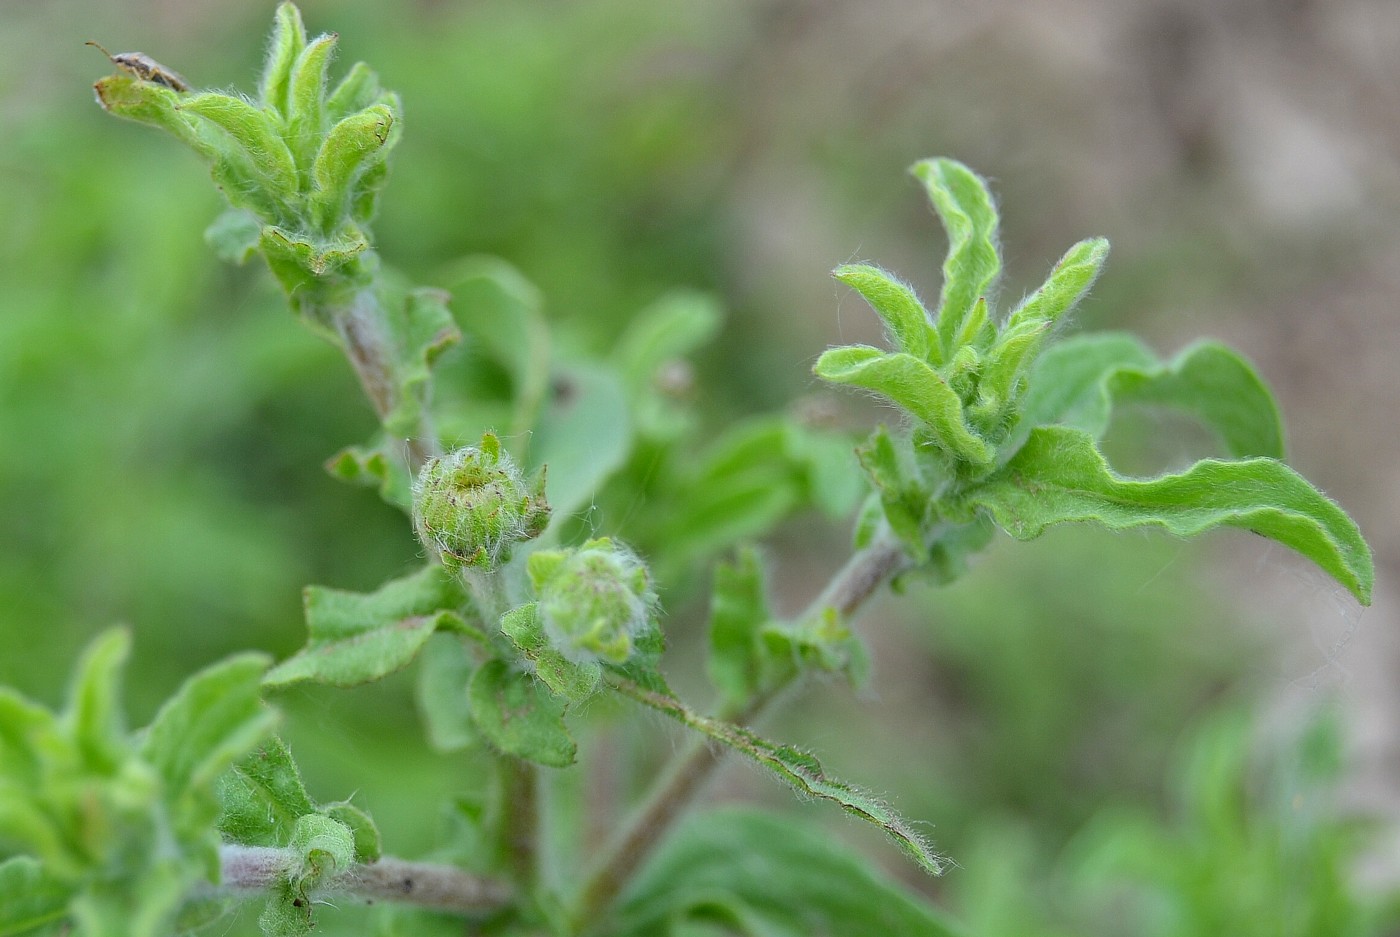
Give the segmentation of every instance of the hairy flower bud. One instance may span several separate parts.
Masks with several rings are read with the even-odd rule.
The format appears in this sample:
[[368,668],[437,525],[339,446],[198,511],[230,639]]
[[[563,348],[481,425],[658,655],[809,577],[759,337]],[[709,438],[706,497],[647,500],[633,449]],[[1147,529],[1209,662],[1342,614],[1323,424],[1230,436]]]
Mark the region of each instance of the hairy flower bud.
[[450,571],[457,572],[465,567],[493,570],[509,559],[512,545],[539,536],[547,526],[550,511],[544,493],[544,476],[542,471],[529,484],[512,458],[501,447],[496,435],[484,434],[479,447],[466,447],[424,463],[414,486],[413,519],[416,533],[424,546],[435,552]]
[[600,661],[622,664],[633,654],[635,640],[650,627],[657,599],[645,563],[630,549],[607,538],[599,538],[570,550],[540,551],[530,557],[529,573],[536,592],[539,616],[546,636],[557,651],[576,663]]

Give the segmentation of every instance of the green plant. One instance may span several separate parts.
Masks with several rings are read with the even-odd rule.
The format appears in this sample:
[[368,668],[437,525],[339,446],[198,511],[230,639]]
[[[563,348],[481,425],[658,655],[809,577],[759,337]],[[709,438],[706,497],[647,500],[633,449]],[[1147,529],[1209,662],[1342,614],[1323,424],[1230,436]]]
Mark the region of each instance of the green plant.
[[[1094,282],[1108,250],[1102,239],[1076,244],[1033,294],[1000,321],[987,301],[1000,270],[996,212],[982,179],[950,159],[914,167],[951,240],[936,316],[900,280],[874,266],[841,266],[834,275],[864,297],[886,323],[895,351],[856,345],[828,350],[815,365],[819,378],[875,392],[903,411],[901,426],[877,428],[850,459],[850,440],[785,416],[760,417],[703,448],[675,366],[716,332],[716,313],[705,301],[680,293],[641,314],[605,363],[553,351],[531,287],[499,261],[467,262],[448,291],[409,288],[378,261],[369,226],[402,125],[400,103],[362,63],[329,88],[334,35],[308,39],[295,6],[282,4],[257,100],[185,89],[144,60],[114,59],[120,70],[95,86],[107,111],[167,130],[199,154],[231,207],[207,232],[217,254],[238,263],[260,253],[301,319],[344,351],[383,428],[379,437],[328,462],[332,475],[371,487],[411,516],[428,562],[366,595],[312,586],[305,591],[306,648],[275,666],[259,655],[240,656],[197,673],[142,732],[127,730],[117,697],[128,641],[119,630],[97,639],[76,672],[67,709],[59,716],[7,690],[0,694],[0,834],[17,855],[0,865],[0,934],[71,925],[85,933],[160,934],[190,930],[253,898],[266,933],[303,933],[325,915],[319,902],[391,898],[418,910],[377,912],[390,932],[422,932],[455,913],[497,933],[693,933],[705,927],[751,933],[956,933],[943,914],[867,869],[852,853],[773,816],[730,812],[674,827],[727,748],[740,752],[805,795],[831,802],[880,828],[924,870],[937,874],[945,862],[909,823],[868,792],[830,777],[810,753],[760,736],[747,727],[811,674],[865,679],[865,650],[852,625],[872,595],[918,576],[951,581],[999,527],[1025,540],[1060,522],[1090,522],[1113,529],[1156,526],[1184,536],[1223,526],[1245,527],[1298,550],[1367,602],[1373,573],[1365,541],[1343,512],[1283,464],[1278,413],[1267,390],[1243,358],[1216,344],[1197,345],[1165,364],[1128,335],[1057,339],[1056,326]],[[489,789],[464,793],[450,863],[385,858],[374,823],[352,804],[312,801],[261,697],[302,682],[351,686],[381,679],[421,657],[417,690],[428,740],[445,752],[471,749],[494,766]],[[642,805],[581,874],[565,874],[550,851],[568,838],[568,810],[548,810],[554,770],[574,765],[591,718],[619,697],[662,712],[695,732]],[[852,557],[799,615],[783,619],[769,608],[762,555],[748,545],[802,506],[844,515],[862,496]],[[1230,459],[1205,459],[1182,473],[1138,480],[1115,475],[1097,448],[1114,405],[1144,401],[1190,411],[1218,435]],[[718,699],[712,716],[683,703],[662,674],[658,593],[734,548],[715,569],[708,671]],[[590,504],[621,517],[600,537],[574,516]],[[608,510],[645,494],[651,507],[643,519]],[[469,354],[447,354],[466,334]]]

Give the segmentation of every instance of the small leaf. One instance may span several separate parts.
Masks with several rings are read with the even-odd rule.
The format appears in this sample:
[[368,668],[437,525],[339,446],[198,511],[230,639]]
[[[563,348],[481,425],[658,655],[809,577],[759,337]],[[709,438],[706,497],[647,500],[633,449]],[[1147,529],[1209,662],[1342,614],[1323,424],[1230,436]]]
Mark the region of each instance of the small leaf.
[[744,705],[762,689],[763,678],[758,639],[760,629],[772,619],[765,588],[763,566],[759,553],[750,546],[740,550],[734,561],[716,564],[709,623],[710,651],[707,662],[710,679],[729,708]]
[[361,863],[373,863],[382,856],[382,838],[377,826],[368,813],[348,801],[323,806],[322,812],[330,818],[342,824],[351,831],[354,861]]
[[1183,473],[1142,480],[1118,477],[1109,468],[1088,432],[1067,427],[1047,426],[1032,430],[1026,443],[1008,463],[964,495],[965,508],[988,510],[999,526],[1018,539],[1033,539],[1054,523],[1093,522],[1114,530],[1157,525],[1178,536],[1192,536],[1220,526],[1244,528],[1281,543],[1310,559],[1354,594],[1362,604],[1369,604],[1374,573],[1370,550],[1352,520],[1337,506],[1284,464],[1264,457],[1238,461],[1202,460]]
[[468,602],[460,586],[435,563],[413,574],[384,584],[375,593],[363,594],[312,586],[304,590],[304,604],[309,637],[306,647],[271,670],[262,681],[267,687],[281,687],[308,680],[343,687],[375,681],[409,664],[437,628],[475,634],[458,613]]
[[354,861],[355,839],[351,829],[343,823],[328,816],[313,813],[298,817],[287,848],[298,857],[299,862],[289,870],[289,876],[294,884],[306,892],[349,868]]
[[66,919],[72,888],[47,875],[39,862],[26,856],[16,856],[0,862],[0,937],[25,934]]
[[439,752],[453,752],[468,748],[477,742],[479,735],[472,720],[467,690],[474,670],[474,663],[462,641],[445,635],[429,642],[422,651],[415,696],[430,745]]
[[935,325],[943,348],[942,360],[950,360],[959,347],[956,343],[963,330],[965,318],[971,314],[978,299],[984,296],[1000,272],[1001,263],[997,247],[998,218],[995,206],[984,181],[964,165],[948,158],[917,162],[910,170],[922,183],[948,235],[949,249],[943,269],[944,281]]
[[1108,240],[1101,238],[1083,240],[1072,247],[1055,266],[1044,284],[1022,303],[1009,317],[1007,325],[1010,329],[1024,322],[1041,322],[1053,324],[1074,307],[1089,289],[1100,272],[1109,252]]
[[318,809],[306,791],[299,772],[285,743],[280,738],[274,737],[241,760],[219,778],[218,789],[221,811],[218,823],[220,834],[228,841],[242,845],[275,847],[285,845],[289,841],[297,819]]
[[222,213],[204,232],[204,238],[220,260],[242,266],[257,249],[262,226],[256,216],[243,209],[229,209]]
[[393,438],[409,438],[416,432],[421,414],[430,396],[432,365],[444,351],[460,340],[460,334],[448,306],[448,296],[444,291],[428,288],[411,290],[396,313],[387,317],[393,335],[394,351],[394,377],[399,391],[396,404],[382,422],[386,431]]
[[648,689],[625,679],[613,678],[610,682],[613,688],[634,700],[666,714],[710,738],[735,750],[768,769],[802,795],[817,797],[835,803],[847,812],[879,827],[927,873],[941,875],[945,861],[934,852],[925,837],[915,831],[909,823],[869,793],[828,776],[815,757],[798,749],[773,743],[740,726],[697,714],[672,695]]
[[127,734],[120,696],[122,678],[131,643],[130,632],[116,627],[96,638],[84,652],[77,668],[63,727],[71,736],[86,770],[103,775],[115,773],[127,756]]
[[1098,439],[1107,428],[1112,402],[1102,382],[1120,368],[1152,369],[1159,366],[1156,356],[1135,337],[1126,333],[1103,332],[1071,336],[1052,345],[1039,356],[1030,372],[1027,390],[1022,402],[1023,419],[1029,427],[1057,423],[1083,429]]
[[[503,632],[535,667],[535,675],[557,696],[566,702],[578,702],[592,695],[600,682],[602,670],[596,660],[577,663],[568,659],[552,646],[540,620],[537,603],[531,603],[514,609],[502,616],[500,624]],[[531,557],[532,561],[542,556],[538,553]]]
[[259,173],[257,185],[284,197],[291,196],[298,188],[295,162],[270,114],[240,98],[213,92],[184,96],[178,105],[182,112],[203,118],[222,130],[238,145],[242,154]]
[[880,425],[873,431],[871,436],[856,452],[861,465],[873,485],[885,518],[892,531],[917,561],[925,557],[928,549],[924,530],[933,494],[920,478],[913,460],[906,451],[907,440],[901,439],[899,448],[884,426]]
[[361,174],[373,161],[381,160],[396,138],[393,130],[397,120],[395,112],[383,104],[377,104],[341,120],[327,133],[315,157],[311,174],[314,185],[313,214],[316,224],[325,234],[334,231],[348,212],[355,184]]
[[351,446],[340,451],[325,463],[324,467],[331,476],[349,483],[377,489],[383,501],[411,514],[412,507],[412,478],[404,458],[396,450],[400,445],[384,436],[373,447]]
[[818,934],[857,937],[957,937],[961,932],[927,901],[875,871],[867,858],[835,841],[830,834],[788,818],[754,810],[726,809],[701,813],[687,820],[642,870],[618,914],[615,937],[681,937],[692,932],[687,927],[719,918],[734,925],[715,931],[762,937],[811,937]]
[[563,721],[564,704],[530,675],[513,669],[505,661],[490,660],[477,671],[471,681],[469,692],[472,717],[477,727],[493,746],[503,753],[551,767],[567,767],[575,762],[577,748]]
[[911,287],[891,274],[875,266],[861,264],[836,267],[832,276],[856,290],[884,320],[899,350],[932,364],[942,364],[943,357],[937,334],[924,307]]
[[964,418],[961,399],[945,380],[924,361],[904,353],[889,354],[867,346],[846,346],[826,350],[818,360],[813,372],[827,381],[861,387],[885,396],[925,425],[938,443],[959,459],[978,465],[990,464],[993,454],[987,443],[970,429]]
[[277,715],[260,702],[260,680],[269,662],[264,654],[239,654],[208,667],[186,680],[176,695],[161,708],[144,736],[140,752],[165,782],[165,793],[178,832],[190,842],[201,843],[207,836],[218,813],[215,785],[216,778],[261,743],[272,731]]
[[376,74],[363,62],[356,62],[328,97],[326,103],[326,116],[331,122],[335,123],[380,101],[383,93]]
[[324,105],[328,67],[338,39],[335,34],[321,35],[308,44],[293,66],[290,78],[285,116],[286,134],[299,168],[307,168],[325,128]]
[[283,2],[276,7],[273,32],[269,46],[267,59],[260,82],[260,94],[263,104],[285,114],[287,110],[287,100],[293,66],[307,45],[307,37],[299,9],[293,2]]
[[347,229],[335,240],[314,242],[275,225],[263,226],[259,239],[259,246],[271,271],[297,310],[302,312],[314,307],[316,297],[320,294],[321,280],[355,260],[370,247],[362,232]]

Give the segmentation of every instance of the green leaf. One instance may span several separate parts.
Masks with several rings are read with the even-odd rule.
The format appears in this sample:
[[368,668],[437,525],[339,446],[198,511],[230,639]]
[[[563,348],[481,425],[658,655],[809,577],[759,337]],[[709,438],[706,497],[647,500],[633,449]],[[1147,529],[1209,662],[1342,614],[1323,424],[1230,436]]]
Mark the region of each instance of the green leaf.
[[460,340],[461,336],[448,307],[449,296],[443,291],[429,288],[411,290],[403,302],[386,317],[392,331],[394,377],[399,391],[394,408],[384,417],[383,426],[392,438],[410,438],[417,432],[420,415],[426,406],[430,395],[432,365],[444,351]]
[[307,45],[307,37],[299,9],[293,2],[283,2],[276,7],[273,32],[269,46],[267,59],[260,82],[260,96],[264,105],[286,113],[288,94],[293,66]]
[[547,496],[553,513],[550,527],[555,529],[570,515],[590,505],[606,480],[624,464],[631,446],[633,432],[627,399],[618,376],[607,367],[579,363],[560,370],[554,377],[555,392],[530,439],[528,464],[534,468],[548,466]]
[[346,482],[366,487],[376,488],[384,501],[410,514],[412,510],[412,490],[413,478],[409,471],[404,457],[399,451],[403,444],[382,436],[372,447],[350,446],[335,454],[323,466],[331,476]]
[[1216,342],[1199,342],[1183,350],[1170,364],[1164,365],[1135,337],[1119,332],[1072,337],[1051,347],[1035,363],[1024,405],[1025,420],[1034,424],[1060,423],[1082,429],[1099,439],[1107,428],[1113,407],[1123,403],[1173,407],[1195,416],[1217,435],[1227,454],[1235,458],[1258,456],[1283,459],[1284,447],[1282,420],[1270,390],[1245,358]]
[[621,377],[631,404],[639,435],[652,440],[679,439],[694,426],[688,383],[691,373],[684,363],[685,357],[713,339],[719,330],[723,317],[721,308],[713,297],[698,292],[675,291],[665,295],[633,317],[614,348],[611,359]]
[[285,116],[286,134],[299,167],[306,168],[310,162],[316,145],[324,131],[324,104],[328,67],[337,43],[336,34],[321,35],[310,42],[300,55],[292,68],[288,91],[288,104]]
[[326,116],[329,121],[337,122],[378,102],[384,97],[377,75],[363,62],[356,62],[327,98],[326,105]]
[[991,196],[983,180],[964,165],[948,158],[919,161],[910,170],[923,184],[948,235],[949,249],[943,268],[944,281],[936,321],[936,329],[943,347],[942,360],[950,360],[958,348],[958,336],[964,332],[964,320],[971,314],[978,299],[983,297],[1000,272],[1001,263],[997,247],[998,216]]
[[222,213],[204,232],[204,238],[220,260],[242,266],[258,247],[262,226],[257,217],[243,209],[229,209]]
[[872,483],[886,522],[916,560],[924,559],[928,550],[924,528],[932,500],[932,493],[920,478],[912,458],[907,451],[907,440],[901,438],[899,446],[884,426],[880,424],[872,433],[869,439],[856,450],[860,464]]
[[39,862],[26,856],[16,856],[0,863],[0,937],[25,934],[66,919],[72,888],[47,875]]
[[452,636],[444,636],[428,642],[422,652],[415,696],[430,745],[439,752],[452,752],[466,749],[477,742],[479,735],[472,720],[467,690],[474,670],[474,663],[463,642]]
[[1220,526],[1244,528],[1279,542],[1310,559],[1368,605],[1374,576],[1370,550],[1350,517],[1290,468],[1272,459],[1257,458],[1240,461],[1203,460],[1184,473],[1142,480],[1114,475],[1087,432],[1067,427],[1049,426],[1032,430],[1025,444],[1007,464],[963,495],[965,508],[988,510],[998,525],[1019,539],[1033,539],[1053,523],[1093,522],[1114,530],[1157,525],[1178,536],[1192,536]]
[[288,843],[297,819],[317,809],[305,789],[300,774],[285,743],[280,738],[275,737],[242,759],[219,779],[217,791],[222,810],[218,822],[219,831],[226,840],[241,845],[276,847]]
[[1083,240],[1072,247],[1055,266],[1044,284],[1014,310],[1008,320],[1007,327],[1012,328],[1025,322],[1043,322],[1052,325],[1077,304],[1090,288],[1100,272],[1109,252],[1109,243],[1103,237]]
[[905,353],[890,354],[868,346],[845,346],[826,350],[818,360],[813,372],[827,381],[861,387],[885,396],[925,425],[940,445],[960,459],[978,465],[990,464],[993,454],[987,443],[973,432],[966,422],[959,396],[938,373],[922,360]]
[[353,845],[353,856],[355,861],[361,863],[373,863],[382,856],[382,838],[377,826],[367,812],[347,801],[322,806],[322,811],[326,816],[344,825],[351,833]]
[[194,120],[179,109],[184,95],[157,83],[142,81],[123,72],[99,79],[94,86],[98,101],[105,110],[117,116],[163,129],[194,149],[207,159],[213,158],[213,148]]
[[114,774],[128,755],[127,732],[120,698],[122,678],[131,644],[130,633],[124,629],[113,628],[99,636],[85,650],[77,668],[62,729],[70,735],[86,770],[103,775]]
[[334,231],[349,212],[351,199],[360,176],[374,162],[382,159],[397,140],[395,111],[385,104],[376,104],[337,122],[326,135],[315,157],[311,172],[314,187],[312,209],[315,223],[325,234]]
[[349,264],[369,249],[369,242],[359,230],[347,229],[334,240],[313,242],[300,235],[274,225],[262,227],[258,245],[270,269],[297,309],[304,310],[320,292],[321,280]]
[[295,161],[271,114],[239,98],[215,92],[184,95],[177,106],[182,112],[199,116],[226,133],[239,148],[238,155],[247,160],[257,172],[256,184],[284,199],[296,192],[298,185]]
[[[587,698],[595,692],[601,679],[602,668],[595,660],[576,663],[568,659],[552,646],[543,628],[536,603],[530,603],[512,610],[502,616],[500,624],[503,632],[534,666],[535,675],[557,696],[566,702],[577,702]],[[538,559],[542,554],[535,554],[531,559]]]
[[612,933],[620,937],[676,937],[709,931],[690,929],[707,922],[718,926],[714,934],[741,934],[756,937],[811,937],[816,934],[853,937],[954,937],[962,933],[932,905],[875,871],[868,859],[840,844],[828,833],[786,818],[752,810],[724,809],[693,816],[672,835],[629,890]]
[[497,749],[503,753],[551,767],[567,767],[575,762],[577,748],[563,721],[564,704],[531,675],[515,670],[505,661],[496,659],[486,662],[473,676],[469,689],[471,711],[474,722],[485,738]]
[[943,362],[941,346],[927,311],[911,287],[886,271],[874,266],[861,264],[838,266],[832,274],[835,278],[856,290],[884,320],[899,350],[936,365]]
[[847,812],[880,828],[927,873],[942,874],[945,860],[933,851],[929,842],[891,808],[867,792],[828,776],[815,756],[795,748],[771,742],[742,727],[698,714],[672,695],[648,689],[625,679],[612,678],[612,687],[634,700],[666,714],[715,741],[734,749],[769,770],[800,794],[833,802]]
[[177,832],[187,843],[203,845],[211,833],[218,811],[215,783],[220,775],[261,743],[272,732],[277,715],[260,702],[260,682],[269,662],[265,654],[240,654],[203,669],[184,682],[177,694],[163,705],[144,737],[140,753],[166,783],[164,793]]
[[548,328],[542,311],[543,303],[540,293],[516,268],[497,258],[469,258],[457,266],[446,279],[453,309],[463,326],[470,353],[483,355],[500,365],[509,377],[512,413],[510,424],[496,427],[508,438],[526,433],[534,427],[547,396],[550,383],[550,349]]
[[288,870],[289,878],[305,892],[347,870],[354,862],[355,838],[351,829],[341,821],[320,814],[312,813],[297,818],[287,848],[298,857],[298,864]]
[[764,570],[760,554],[753,547],[743,547],[732,563],[724,562],[716,565],[709,621],[710,651],[707,662],[710,679],[728,708],[744,705],[760,691],[764,683],[758,638],[761,629],[772,619],[764,583]]
[[458,614],[468,601],[460,586],[435,563],[417,572],[385,584],[373,593],[362,594],[314,586],[307,587],[303,594],[308,633],[308,644],[294,656],[276,666],[264,677],[264,686],[281,687],[308,680],[343,687],[375,681],[409,664],[432,634],[439,628],[471,634],[476,632]]

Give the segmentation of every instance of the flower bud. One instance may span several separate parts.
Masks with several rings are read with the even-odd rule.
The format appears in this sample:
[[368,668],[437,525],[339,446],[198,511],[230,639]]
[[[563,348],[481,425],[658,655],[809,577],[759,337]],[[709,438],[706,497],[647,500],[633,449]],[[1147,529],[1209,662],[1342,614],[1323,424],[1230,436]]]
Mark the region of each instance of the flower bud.
[[413,519],[416,533],[424,546],[435,552],[450,571],[457,572],[466,567],[492,571],[509,559],[512,545],[539,536],[547,526],[550,511],[544,493],[544,476],[542,470],[530,484],[509,454],[502,450],[497,436],[484,434],[480,447],[465,447],[441,457],[430,459],[423,465],[415,482]]
[[535,588],[540,619],[546,636],[557,651],[576,664],[601,660],[621,665],[633,654],[635,640],[650,627],[657,599],[645,563],[626,546],[603,537],[569,550],[539,551],[530,557],[529,573]]

